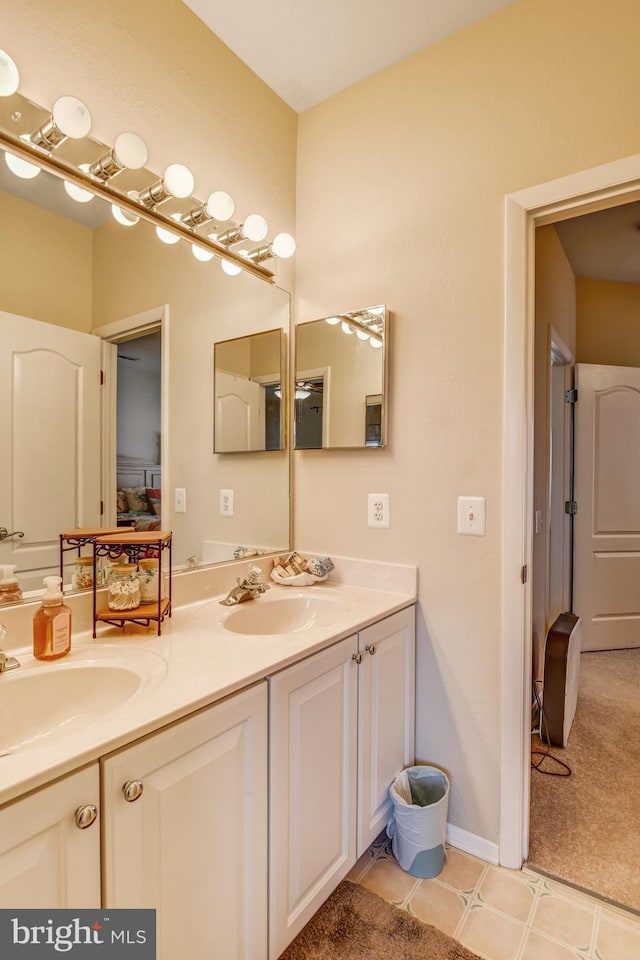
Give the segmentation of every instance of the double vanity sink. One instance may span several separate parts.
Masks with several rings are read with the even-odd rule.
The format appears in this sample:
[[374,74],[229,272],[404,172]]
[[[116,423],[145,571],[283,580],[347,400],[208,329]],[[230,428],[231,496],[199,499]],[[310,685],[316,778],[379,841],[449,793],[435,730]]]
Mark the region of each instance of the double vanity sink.
[[413,596],[342,584],[327,583],[301,589],[275,585],[260,597],[231,607],[222,606],[218,597],[175,609],[160,638],[134,626],[125,635],[116,627],[104,630],[95,642],[87,635],[74,638],[71,654],[51,663],[36,661],[28,647],[11,651],[21,663],[20,668],[0,675],[0,804],[69,770],[235,692],[413,602]]

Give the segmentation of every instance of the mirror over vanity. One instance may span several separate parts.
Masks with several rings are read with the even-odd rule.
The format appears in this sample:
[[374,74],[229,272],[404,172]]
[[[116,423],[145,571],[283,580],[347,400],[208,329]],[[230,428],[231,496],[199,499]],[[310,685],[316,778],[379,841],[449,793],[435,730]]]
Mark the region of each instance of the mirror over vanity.
[[384,447],[387,441],[387,411],[388,399],[387,382],[389,315],[383,304],[296,325],[295,406],[295,449]]
[[[0,540],[0,564],[15,564],[23,591],[39,589],[44,575],[57,572],[59,533],[77,527],[114,527],[125,513],[136,524],[135,496],[119,504],[118,486],[144,491],[145,502],[139,511],[173,532],[174,568],[232,560],[238,548],[281,551],[290,546],[289,452],[286,448],[285,346],[289,332],[289,294],[274,284],[270,272],[248,263],[246,270],[237,268],[238,253],[229,247],[230,276],[205,240],[195,253],[184,224],[197,200],[168,197],[155,221],[152,207],[133,214],[125,198],[159,180],[146,169],[125,169],[117,176],[123,207],[110,203],[104,181],[96,182],[95,193],[71,171],[96,161],[107,148],[88,137],[63,141],[54,154],[70,170],[68,178],[51,169],[50,152],[28,157],[37,175],[14,174],[4,159],[25,161],[14,141],[39,127],[48,113],[17,94],[0,99],[0,215],[2,219],[0,290],[0,376],[3,410],[3,454],[0,466],[0,527],[25,534]],[[239,385],[257,384],[262,408],[269,393],[271,434],[262,426],[251,442],[215,442],[214,345],[224,342],[254,348],[254,366],[233,366],[221,347],[216,348]],[[142,339],[157,334],[159,361],[152,370],[143,359]],[[233,515],[221,513],[220,490],[233,490]],[[129,385],[126,408],[118,396],[118,381]],[[208,230],[222,232],[212,220]],[[170,224],[181,216],[173,235]]]

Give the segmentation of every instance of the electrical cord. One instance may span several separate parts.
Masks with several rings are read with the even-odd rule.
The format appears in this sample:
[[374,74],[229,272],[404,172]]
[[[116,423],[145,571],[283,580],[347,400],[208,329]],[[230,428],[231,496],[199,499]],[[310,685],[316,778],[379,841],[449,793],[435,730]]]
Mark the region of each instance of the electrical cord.
[[[541,680],[535,680],[533,690],[538,712],[539,724],[539,728],[532,730],[532,734],[537,733],[542,743],[546,743],[546,749],[542,750],[531,750],[531,768],[545,775],[560,777],[568,777],[572,775],[572,771],[570,766],[550,752],[551,744],[546,720],[541,700],[535,684],[542,684]],[[547,759],[552,761],[561,768],[558,770],[541,769]],[[538,757],[538,760],[534,760],[533,757]]]

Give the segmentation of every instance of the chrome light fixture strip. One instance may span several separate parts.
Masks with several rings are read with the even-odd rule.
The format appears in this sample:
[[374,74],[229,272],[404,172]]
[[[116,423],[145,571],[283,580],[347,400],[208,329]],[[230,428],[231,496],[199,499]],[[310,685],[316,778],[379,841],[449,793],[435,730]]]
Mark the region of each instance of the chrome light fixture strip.
[[233,262],[244,271],[270,283],[275,283],[273,272],[243,256],[235,252],[227,246],[195,233],[181,222],[165,215],[161,211],[150,209],[111,187],[109,183],[99,181],[60,159],[57,155],[29,146],[25,141],[0,130],[0,147],[28,162],[38,164],[42,169],[60,177],[81,188],[89,191],[109,203],[117,206],[155,226],[161,225],[191,243],[210,250],[224,260]]

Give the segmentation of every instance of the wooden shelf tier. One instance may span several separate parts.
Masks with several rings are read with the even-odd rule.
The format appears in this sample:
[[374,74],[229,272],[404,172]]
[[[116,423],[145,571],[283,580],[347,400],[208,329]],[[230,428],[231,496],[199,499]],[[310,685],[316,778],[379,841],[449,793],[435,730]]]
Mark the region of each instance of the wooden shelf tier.
[[[107,607],[96,611],[95,620],[113,623],[126,622],[140,622],[144,621],[147,626],[153,620],[158,620],[158,605],[155,601],[141,604],[135,608],[125,611],[119,611],[113,610]],[[167,598],[162,598],[160,605],[160,616],[163,617],[170,613],[170,605],[171,601]]]

